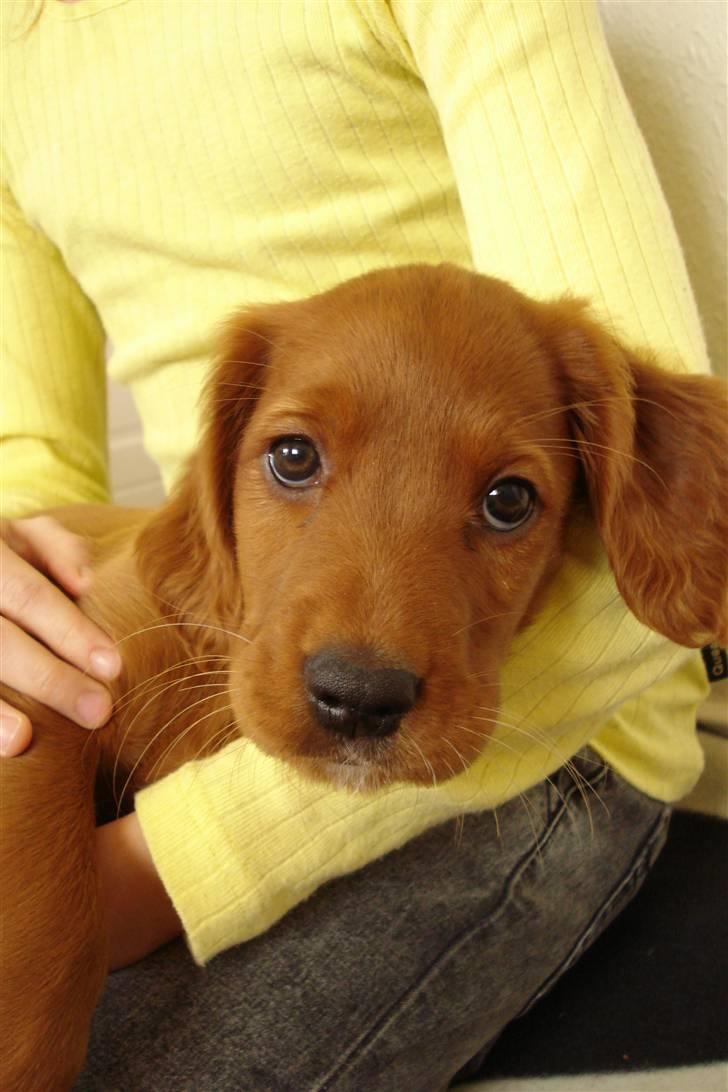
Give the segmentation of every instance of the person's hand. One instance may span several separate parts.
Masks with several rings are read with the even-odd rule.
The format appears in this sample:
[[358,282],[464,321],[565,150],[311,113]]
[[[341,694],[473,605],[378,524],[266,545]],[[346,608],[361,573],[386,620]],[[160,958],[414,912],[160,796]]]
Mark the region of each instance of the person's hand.
[[146,843],[136,813],[132,812],[123,818],[99,827],[96,832],[97,865],[102,898],[105,904],[109,943],[109,970],[114,971],[135,962],[181,934],[182,924],[161,881]]
[[[72,599],[89,590],[92,580],[86,547],[82,539],[66,530],[58,521],[48,515],[15,520],[0,520],[0,681],[46,705],[86,728],[97,728],[107,721],[111,712],[111,696],[102,683],[114,679],[121,669],[121,659],[110,638],[77,607]],[[32,741],[32,726],[27,716],[0,698],[0,756],[11,757],[22,753]]]

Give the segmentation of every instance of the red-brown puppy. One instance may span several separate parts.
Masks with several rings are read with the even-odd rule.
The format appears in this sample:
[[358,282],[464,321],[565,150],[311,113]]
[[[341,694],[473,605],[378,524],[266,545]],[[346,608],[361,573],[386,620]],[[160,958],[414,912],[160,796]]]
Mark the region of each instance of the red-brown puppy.
[[[534,303],[503,283],[451,267],[414,266],[370,274],[310,299],[246,312],[231,321],[207,393],[202,442],[169,501],[157,512],[84,507],[59,513],[66,526],[89,537],[96,557],[95,592],[81,606],[120,642],[124,665],[113,722],[92,736],[10,691],[9,700],[29,713],[37,731],[29,753],[2,765],[3,985],[3,1089],[55,1089],[69,1085],[84,1059],[89,1020],[105,973],[105,940],[93,859],[94,788],[97,781],[133,790],[242,731],[265,750],[332,784],[369,789],[396,779],[428,784],[451,775],[453,747],[466,765],[487,742],[466,728],[473,709],[498,704],[498,674],[514,634],[528,622],[560,561],[565,527],[572,505],[587,497],[623,597],[639,619],[677,642],[695,646],[726,632],[725,507],[721,502],[728,447],[722,388],[711,378],[668,374],[620,346],[575,302]],[[185,688],[209,677],[228,684],[206,690]]]

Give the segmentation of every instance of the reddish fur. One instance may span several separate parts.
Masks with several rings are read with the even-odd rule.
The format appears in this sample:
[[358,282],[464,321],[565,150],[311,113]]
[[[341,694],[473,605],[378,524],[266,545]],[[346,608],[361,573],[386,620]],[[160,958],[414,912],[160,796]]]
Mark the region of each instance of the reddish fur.
[[[107,963],[93,859],[93,786],[97,771],[108,784],[115,762],[132,790],[223,743],[231,720],[225,703],[231,698],[240,730],[267,752],[283,756],[311,776],[333,778],[345,751],[309,715],[300,677],[304,656],[328,645],[364,647],[373,662],[406,666],[425,679],[422,697],[389,740],[359,746],[369,764],[360,775],[363,787],[395,779],[426,783],[453,773],[453,746],[468,763],[488,741],[466,730],[471,709],[498,702],[497,676],[513,636],[531,618],[560,559],[563,528],[583,478],[621,592],[637,617],[674,640],[691,646],[726,632],[725,505],[721,505],[728,439],[721,388],[715,379],[669,375],[615,343],[573,300],[538,305],[500,282],[442,265],[373,273],[306,301],[246,312],[232,321],[208,388],[204,437],[171,499],[157,512],[80,508],[59,513],[67,527],[87,535],[96,552],[96,591],[82,606],[121,642],[125,671],[113,690],[120,703],[111,725],[91,736],[11,691],[7,697],[30,712],[37,734],[28,755],[2,764],[2,872],[6,882],[3,952],[4,1090],[68,1087],[82,1062],[91,1015]],[[324,485],[294,495],[269,486],[260,459],[274,436],[303,431],[320,445],[330,474]],[[528,477],[538,485],[544,508],[528,528],[504,538],[478,524],[478,505],[488,484],[505,473]],[[206,691],[181,689],[197,671],[228,668],[230,693],[190,707]],[[175,664],[166,689],[131,688]]]

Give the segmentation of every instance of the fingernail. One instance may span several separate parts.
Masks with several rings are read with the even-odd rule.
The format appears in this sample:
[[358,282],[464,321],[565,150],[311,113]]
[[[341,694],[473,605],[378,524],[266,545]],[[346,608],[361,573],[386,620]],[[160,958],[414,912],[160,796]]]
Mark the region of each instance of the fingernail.
[[81,566],[78,571],[79,578],[84,586],[90,586],[93,581],[93,570],[88,566]]
[[76,710],[80,723],[89,728],[99,727],[107,718],[110,711],[110,700],[107,695],[96,692],[85,692],[78,699],[76,703]]
[[91,651],[89,655],[89,660],[95,673],[105,679],[112,679],[116,677],[121,669],[121,658],[118,652],[112,648],[99,648]]
[[0,715],[0,756],[4,757],[13,756],[16,752],[15,744],[23,727],[22,717],[7,713]]

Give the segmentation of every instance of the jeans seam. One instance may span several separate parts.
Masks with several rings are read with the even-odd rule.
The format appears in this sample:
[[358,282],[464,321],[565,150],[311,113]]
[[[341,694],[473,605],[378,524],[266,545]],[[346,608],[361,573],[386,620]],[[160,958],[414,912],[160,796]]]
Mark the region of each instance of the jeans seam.
[[568,955],[528,1001],[514,1019],[519,1019],[528,1012],[577,961],[581,955],[602,932],[601,923],[613,913],[615,905],[620,904],[626,894],[631,899],[630,893],[642,880],[648,871],[654,858],[653,850],[667,828],[672,811],[669,806],[665,806],[660,812],[648,835],[638,849],[629,868],[609,895],[595,912]]
[[[397,1017],[411,1005],[426,983],[455,951],[470,939],[492,925],[505,912],[517,884],[532,863],[549,843],[563,816],[568,812],[570,801],[576,793],[583,792],[582,784],[573,782],[565,792],[559,794],[559,803],[553,814],[546,813],[541,835],[535,837],[528,849],[514,866],[503,885],[501,897],[497,905],[486,919],[466,928],[443,949],[423,972],[371,1027],[366,1029],[313,1088],[310,1092],[332,1092],[333,1082],[350,1069],[354,1061],[362,1058]],[[588,785],[592,788],[606,780],[610,769],[604,766]]]

